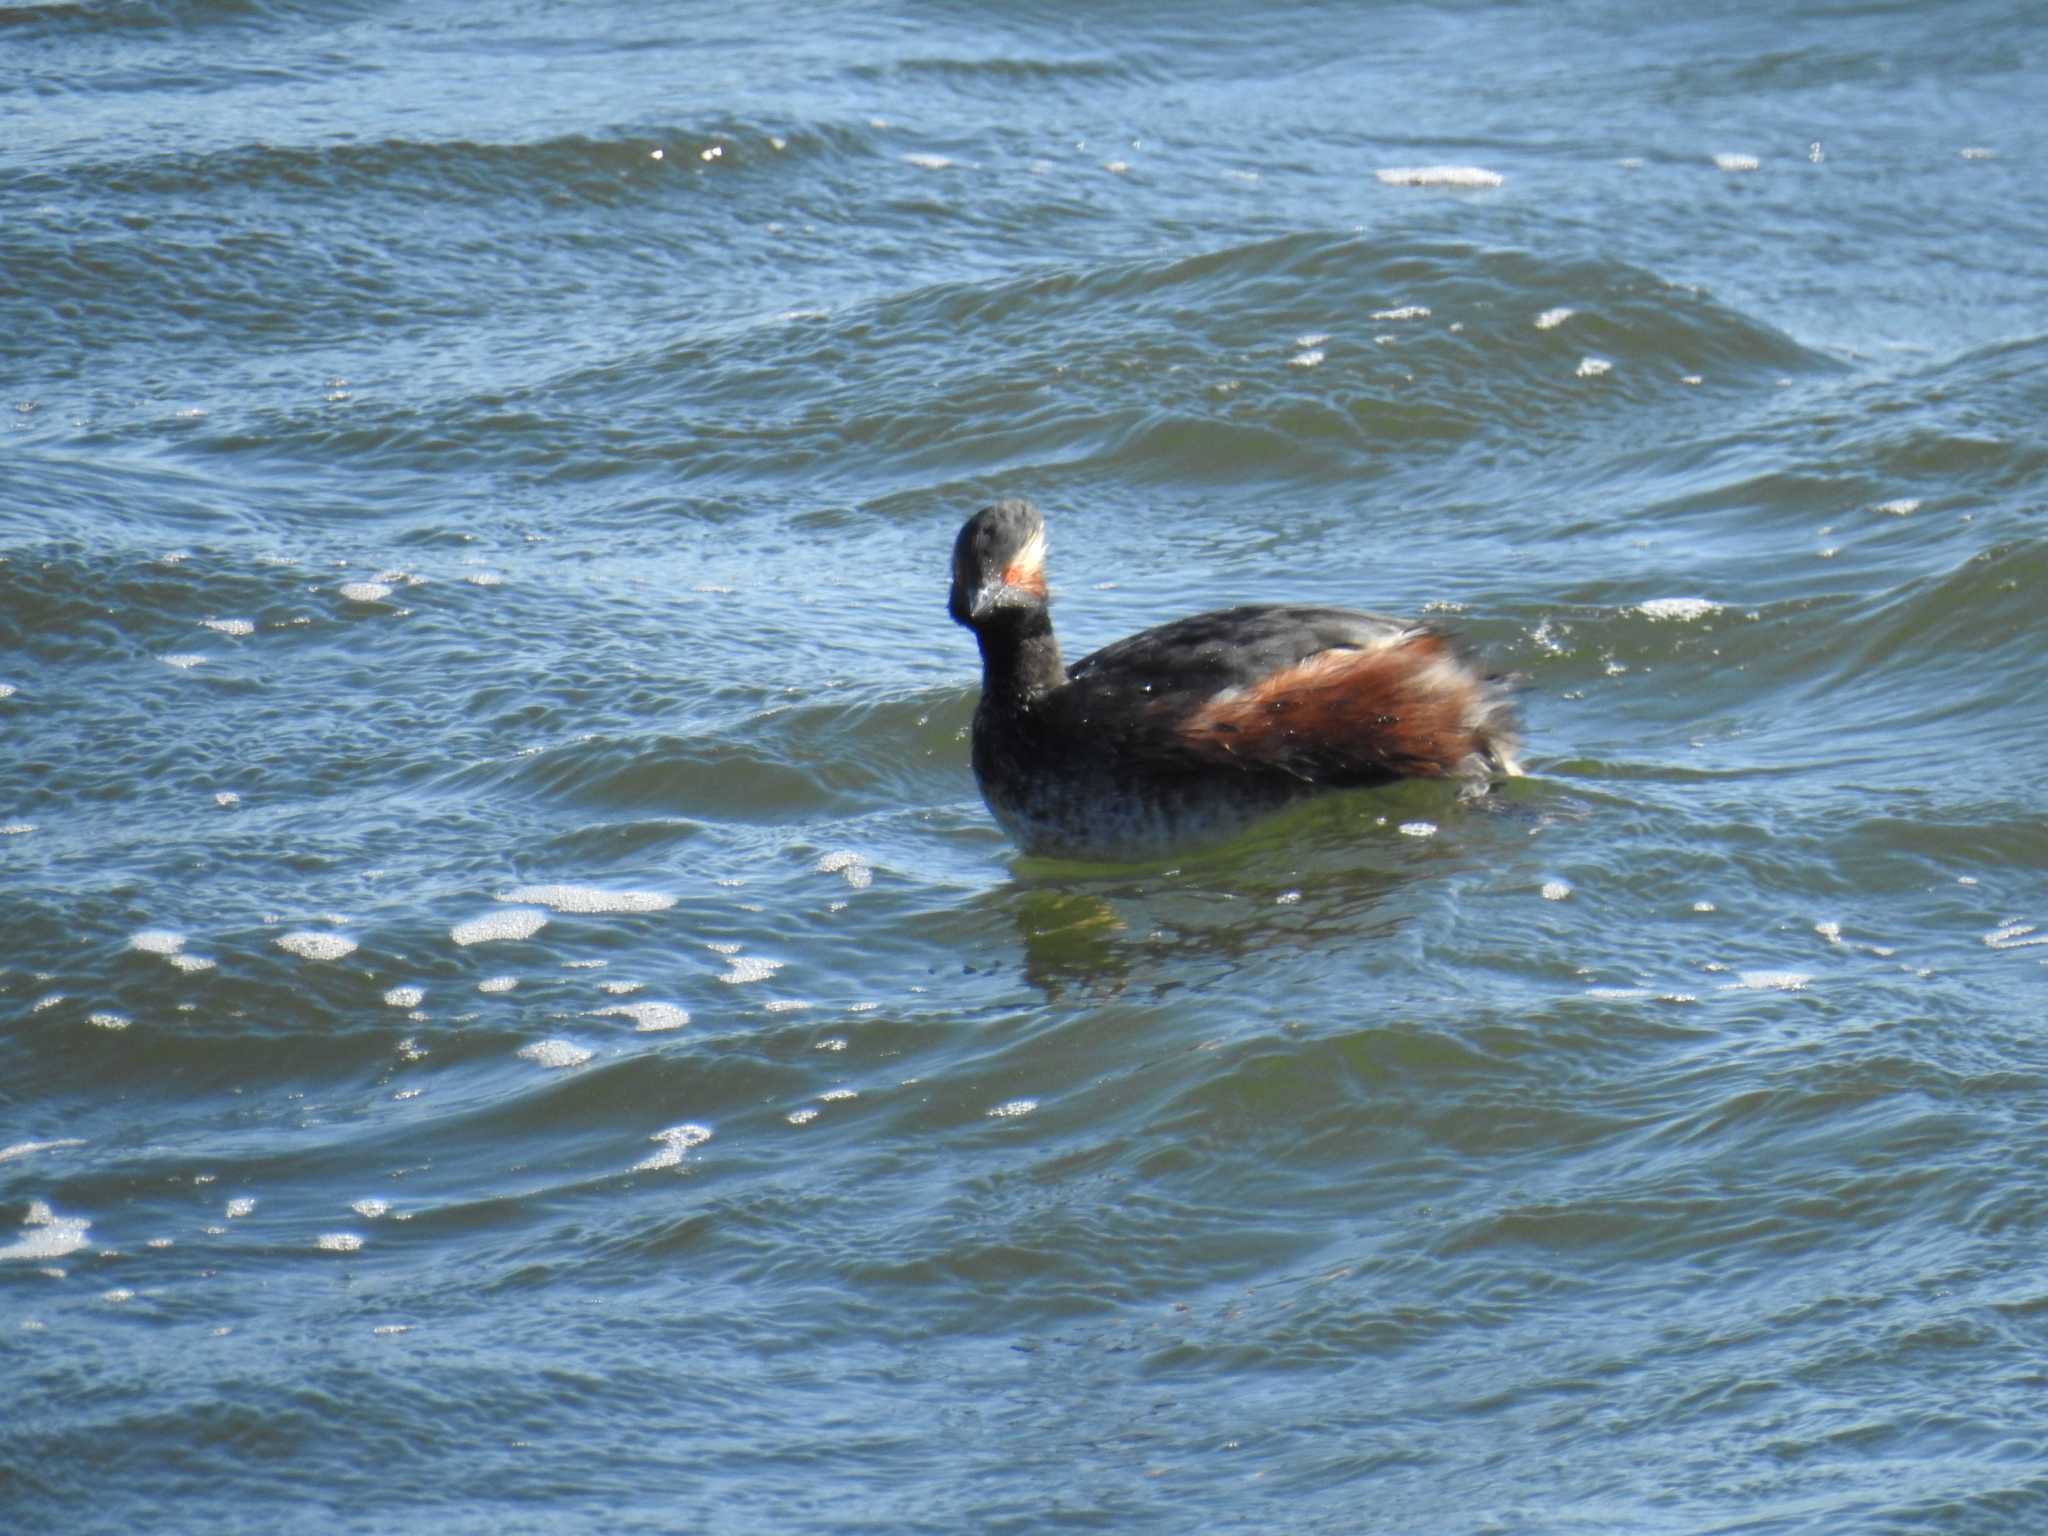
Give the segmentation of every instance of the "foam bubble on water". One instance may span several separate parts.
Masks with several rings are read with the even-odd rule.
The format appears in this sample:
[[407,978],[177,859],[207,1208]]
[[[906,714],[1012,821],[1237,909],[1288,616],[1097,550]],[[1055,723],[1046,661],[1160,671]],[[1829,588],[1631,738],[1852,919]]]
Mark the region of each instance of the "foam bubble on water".
[[1413,187],[1445,187],[1471,189],[1496,188],[1504,184],[1504,176],[1478,166],[1439,165],[1382,168],[1375,171],[1376,179],[1385,185]]
[[59,992],[48,994],[32,1003],[30,1010],[31,1014],[44,1011],[65,1001],[67,994]]
[[1546,330],[1555,328],[1574,316],[1576,311],[1569,307],[1560,306],[1545,310],[1535,318],[1534,325],[1538,330]]
[[239,805],[242,797],[237,793],[232,791],[222,791],[216,793],[213,798],[216,806],[223,809],[231,809]]
[[479,980],[476,985],[478,993],[491,994],[507,993],[515,989],[519,979],[513,975],[500,975]]
[[0,1149],[0,1164],[40,1152],[86,1145],[82,1138],[58,1138],[45,1141],[27,1141],[15,1143]]
[[1729,984],[1730,989],[1799,991],[1805,989],[1814,978],[1809,974],[1789,971],[1760,970],[1739,972],[1737,982]]
[[691,1016],[686,1009],[670,1003],[655,1001],[645,1001],[636,1003],[615,1004],[591,1011],[591,1017],[625,1017],[633,1020],[636,1032],[665,1032],[681,1028],[688,1024]]
[[393,987],[383,993],[382,1000],[388,1007],[414,1009],[424,1000],[424,989],[416,985],[402,985]]
[[836,850],[821,856],[814,866],[817,872],[827,874],[838,873],[852,889],[866,889],[872,884],[873,872],[871,865],[859,854],[851,850]]
[[1291,889],[1283,892],[1275,898],[1275,904],[1282,905],[1292,905],[1301,903],[1303,893],[1297,889]]
[[1987,947],[2002,950],[2048,945],[2048,935],[2035,936],[2037,925],[2013,920],[1982,936],[1982,941]]
[[145,1246],[153,1250],[165,1250],[175,1246],[175,1239],[165,1236],[158,1236],[146,1240]]
[[307,930],[294,930],[278,937],[274,942],[280,948],[300,958],[319,961],[332,961],[340,959],[355,951],[358,946],[356,941],[342,934]]
[[1312,348],[1298,353],[1289,360],[1289,366],[1301,368],[1310,368],[1320,365],[1325,359],[1325,352],[1320,349]]
[[1433,312],[1429,306],[1417,304],[1411,304],[1372,312],[1369,318],[1380,321],[1404,321],[1430,317]]
[[831,1052],[845,1052],[848,1048],[849,1043],[844,1037],[828,1037],[817,1042],[813,1048],[818,1051]]
[[450,938],[459,946],[527,939],[545,927],[549,919],[545,911],[532,907],[519,907],[489,913],[454,926],[450,931]]
[[1711,600],[1697,597],[1674,597],[1650,600],[1638,605],[1636,611],[1653,621],[1691,621],[1706,617],[1718,611],[1721,605]]
[[382,581],[352,581],[341,584],[337,589],[340,596],[349,602],[367,604],[380,603],[390,596],[393,590],[390,584]]
[[1958,151],[1959,157],[1966,160],[1979,161],[1989,160],[1997,158],[1997,150],[1988,147],[1978,146],[1967,146]]
[[718,977],[720,981],[730,985],[738,985],[766,979],[784,967],[786,962],[758,957],[734,955],[728,958],[728,971]]
[[1703,383],[1703,376],[1696,374],[1682,375],[1680,381],[1683,385],[1696,387]]
[[1752,172],[1760,169],[1760,162],[1757,157],[1743,153],[1722,152],[1713,155],[1712,162],[1718,169],[1730,174]]
[[209,618],[200,621],[203,626],[224,635],[232,637],[245,637],[254,633],[255,625],[251,620],[236,618]]
[[392,1337],[404,1335],[412,1330],[412,1325],[404,1324],[383,1324],[374,1326],[371,1330],[373,1337]]
[[645,984],[637,981],[615,980],[600,982],[600,990],[610,995],[625,996],[641,990]]
[[502,575],[493,571],[477,571],[468,574],[464,579],[470,584],[478,587],[487,588],[501,586],[504,580]]
[[23,1216],[21,1235],[12,1242],[0,1247],[0,1260],[23,1259],[34,1261],[48,1261],[63,1257],[89,1245],[90,1219],[58,1215],[49,1204],[41,1200],[31,1200]]
[[364,1239],[358,1234],[345,1232],[320,1234],[316,1239],[315,1246],[322,1251],[346,1253],[358,1252],[362,1247]]
[[18,686],[5,682],[0,682],[0,699],[4,699],[15,695],[18,691]]
[[164,655],[157,658],[165,665],[182,670],[191,670],[207,663],[210,658],[203,654],[193,653],[173,653]]
[[641,890],[611,891],[581,885],[551,883],[520,886],[497,897],[501,901],[539,904],[560,913],[581,914],[619,914],[663,911],[675,905],[675,897],[664,893]]
[[17,836],[31,834],[36,830],[36,823],[24,821],[12,821],[0,824],[0,836]]
[[515,1054],[547,1069],[563,1069],[582,1065],[592,1059],[593,1051],[568,1041],[556,1038],[533,1043],[523,1047]]
[[89,1015],[87,1022],[92,1025],[110,1031],[124,1031],[129,1028],[132,1022],[130,1018],[122,1014],[106,1011],[98,1011]]
[[367,1219],[376,1219],[385,1216],[390,1210],[389,1202],[380,1198],[371,1197],[358,1200],[352,1203],[350,1208],[359,1215]]
[[106,1302],[117,1305],[124,1304],[134,1299],[136,1294],[131,1288],[123,1287],[116,1287],[102,1293],[101,1299]]
[[662,1149],[633,1166],[636,1171],[654,1171],[679,1165],[687,1152],[711,1139],[713,1133],[706,1127],[695,1124],[682,1124],[653,1133],[648,1139],[659,1144]]
[[785,1013],[809,1010],[813,1005],[807,1001],[792,999],[775,999],[762,1004],[764,1011],[773,1014]]
[[1614,364],[1609,360],[1589,355],[1582,358],[1575,370],[1575,376],[1582,378],[1593,378],[1603,376],[1611,372]]
[[1568,899],[1572,893],[1572,887],[1564,880],[1553,879],[1544,882],[1540,888],[1540,894],[1544,899],[1552,901],[1562,901]]
[[989,1118],[1018,1118],[1033,1112],[1038,1106],[1038,1101],[1020,1097],[989,1108],[985,1113]]
[[1924,503],[1918,498],[1898,498],[1879,504],[1875,510],[1881,513],[1896,516],[1908,516],[1918,511]]
[[610,962],[604,959],[581,959],[562,962],[562,969],[567,970],[593,970],[606,968]]
[[1840,923],[1833,921],[1822,921],[1814,925],[1814,932],[1831,945],[1840,945],[1843,941]]
[[905,163],[921,169],[935,171],[948,169],[956,163],[948,157],[933,153],[914,152],[903,154],[900,158]]
[[1426,820],[1415,820],[1399,824],[1398,831],[1403,835],[1422,838],[1434,836],[1439,830],[1437,825]]
[[786,1117],[787,1122],[794,1126],[801,1126],[809,1123],[817,1117],[819,1111],[813,1107],[805,1107],[790,1112]]
[[177,954],[186,942],[186,935],[174,931],[158,929],[145,929],[130,936],[127,947],[134,951],[165,957]]
[[239,1196],[230,1199],[225,1205],[225,1214],[228,1219],[238,1219],[252,1214],[258,1205],[255,1197]]

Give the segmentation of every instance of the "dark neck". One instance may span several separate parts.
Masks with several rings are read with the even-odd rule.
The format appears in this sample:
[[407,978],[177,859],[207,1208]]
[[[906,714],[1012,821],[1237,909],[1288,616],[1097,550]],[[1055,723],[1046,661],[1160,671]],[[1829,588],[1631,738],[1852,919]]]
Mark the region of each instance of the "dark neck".
[[984,696],[1010,704],[1026,703],[1066,683],[1066,675],[1048,610],[1039,608],[976,631],[984,665]]

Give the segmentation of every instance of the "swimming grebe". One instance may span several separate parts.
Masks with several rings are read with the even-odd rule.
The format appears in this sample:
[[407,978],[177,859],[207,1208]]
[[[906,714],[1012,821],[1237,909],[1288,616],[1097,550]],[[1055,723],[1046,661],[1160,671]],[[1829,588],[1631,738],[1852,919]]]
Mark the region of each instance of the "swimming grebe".
[[1402,778],[1457,778],[1474,785],[1517,773],[1513,716],[1503,680],[1485,674],[1450,636],[1423,624],[1337,608],[1261,605],[1207,613],[1140,632],[1064,668],[1048,611],[1045,521],[1029,502],[1004,499],[972,516],[955,541],[949,612],[976,635],[983,662],[983,690],[972,728],[972,763],[984,800],[1007,833],[1028,853],[1080,858],[1123,859],[1163,853],[1179,844],[1236,830],[1256,817],[1320,790],[1381,784]]

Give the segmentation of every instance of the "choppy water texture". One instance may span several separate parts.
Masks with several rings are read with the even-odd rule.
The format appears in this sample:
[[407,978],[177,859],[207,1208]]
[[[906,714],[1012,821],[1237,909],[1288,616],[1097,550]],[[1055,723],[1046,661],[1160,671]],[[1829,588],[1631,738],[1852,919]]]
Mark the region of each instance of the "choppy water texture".
[[[2038,1531],[2048,1527],[2048,846],[2044,27],[2029,4],[1379,6],[655,7],[160,1],[0,8],[0,1483],[0,1525],[63,1532],[453,1531]],[[1168,869],[1019,863],[991,828],[964,765],[974,653],[943,613],[947,546],[963,515],[1001,493],[1046,507],[1068,654],[1205,605],[1292,598],[1439,615],[1525,678],[1530,776],[1477,809],[1416,787],[1329,803]]]

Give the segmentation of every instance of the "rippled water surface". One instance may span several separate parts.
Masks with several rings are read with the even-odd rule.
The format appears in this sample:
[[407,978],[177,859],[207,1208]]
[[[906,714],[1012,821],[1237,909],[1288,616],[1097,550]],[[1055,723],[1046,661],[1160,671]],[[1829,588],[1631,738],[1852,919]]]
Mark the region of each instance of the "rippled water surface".
[[[2048,1527],[2048,653],[2047,30],[2024,3],[1192,7],[158,3],[0,6],[0,1526],[41,1531],[451,1530],[1641,1532],[2038,1531]],[[1173,865],[1112,870],[1019,860],[990,825],[965,766],[977,664],[942,607],[953,531],[997,494],[1044,506],[1068,654],[1207,605],[1298,598],[1437,617],[1522,677],[1530,776],[1475,806],[1423,785],[1325,802]]]

